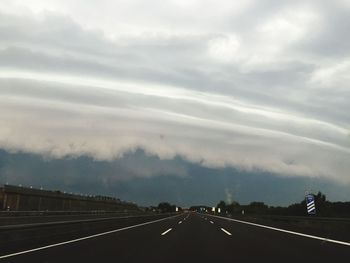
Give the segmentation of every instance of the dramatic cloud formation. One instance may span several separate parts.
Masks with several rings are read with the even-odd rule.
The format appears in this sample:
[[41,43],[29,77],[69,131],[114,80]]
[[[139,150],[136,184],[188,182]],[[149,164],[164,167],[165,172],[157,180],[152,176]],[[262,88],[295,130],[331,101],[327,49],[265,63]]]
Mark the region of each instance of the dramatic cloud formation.
[[205,167],[195,163],[189,163],[179,158],[164,161],[154,156],[147,156],[139,150],[112,161],[95,161],[88,157],[50,159],[48,160],[39,155],[24,153],[9,153],[0,149],[0,182],[39,188],[86,194],[99,194],[113,196],[142,205],[155,205],[162,201],[166,201],[187,207],[196,204],[216,205],[221,199],[227,202],[236,201],[246,204],[255,201],[263,201],[270,205],[288,205],[295,202],[300,202],[304,197],[305,190],[316,192],[320,190],[326,195],[328,200],[349,200],[350,194],[348,185],[322,178],[304,177],[294,177],[276,176],[268,173],[259,171],[247,172],[231,168],[218,169]]
[[[138,149],[164,160],[173,160],[177,155],[187,161],[211,168],[233,167],[246,170],[260,170],[286,176],[300,176],[321,177],[340,182],[350,183],[350,45],[348,30],[350,23],[350,4],[346,1],[246,1],[163,1],[53,1],[0,1],[0,148],[14,152],[21,151],[39,154],[51,158],[88,156],[101,161],[112,161]],[[185,175],[186,171],[180,169],[179,175]]]

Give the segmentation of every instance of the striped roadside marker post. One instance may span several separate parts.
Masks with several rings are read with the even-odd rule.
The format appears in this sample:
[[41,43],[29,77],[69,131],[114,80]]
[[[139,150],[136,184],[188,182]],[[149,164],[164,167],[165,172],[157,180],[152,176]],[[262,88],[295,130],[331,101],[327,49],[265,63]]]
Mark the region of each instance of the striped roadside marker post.
[[310,215],[314,215],[316,214],[316,210],[315,203],[314,195],[310,194],[307,194],[305,198],[306,198],[307,213]]

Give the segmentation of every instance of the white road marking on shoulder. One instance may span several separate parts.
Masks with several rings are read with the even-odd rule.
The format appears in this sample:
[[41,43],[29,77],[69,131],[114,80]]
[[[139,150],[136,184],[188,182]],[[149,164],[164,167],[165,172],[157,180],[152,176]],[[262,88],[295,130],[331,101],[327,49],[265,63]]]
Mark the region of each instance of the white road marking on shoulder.
[[212,221],[209,222],[212,224],[214,224],[214,222]]
[[172,228],[171,228],[167,230],[162,233],[161,235],[165,235],[166,234],[172,230]]
[[232,234],[223,228],[221,228],[222,231],[228,235],[231,236]]
[[[53,244],[28,250],[13,253],[1,256],[0,255],[0,259],[7,258],[15,256],[29,253],[46,249],[59,246],[77,242],[89,239],[118,232],[138,227],[166,220],[170,217],[165,217],[167,218],[164,218],[148,222],[138,224],[122,228],[109,231],[96,234],[84,237],[71,240]],[[180,215],[176,215],[171,217],[169,218],[173,218],[178,216]]]
[[214,217],[215,217],[227,220],[254,226],[263,228],[277,231],[281,232],[295,235],[305,237],[323,241],[326,242],[334,243],[342,245],[350,246],[350,242],[346,242],[337,240],[330,239],[323,237],[315,236],[302,233],[298,232],[291,231],[263,225],[258,224],[244,221],[228,218],[217,216],[211,215]]
[[181,224],[182,222],[183,221],[179,221],[178,224]]

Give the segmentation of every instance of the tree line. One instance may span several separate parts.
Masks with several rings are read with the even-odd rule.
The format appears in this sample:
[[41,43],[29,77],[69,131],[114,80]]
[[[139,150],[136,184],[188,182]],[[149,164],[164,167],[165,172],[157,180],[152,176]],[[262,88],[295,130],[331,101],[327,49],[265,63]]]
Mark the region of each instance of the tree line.
[[[234,214],[242,214],[242,210],[244,214],[276,215],[293,216],[303,216],[307,215],[306,205],[306,201],[302,200],[301,202],[292,204],[286,207],[274,206],[269,206],[262,202],[252,202],[247,205],[242,205],[237,202],[233,202],[228,204],[223,201],[219,202],[216,207],[221,209],[221,213]],[[328,201],[323,193],[319,192],[315,196],[316,216],[327,217],[350,217],[350,202],[334,202]]]
[[[161,213],[169,213],[178,212],[182,211],[182,208],[175,205],[171,204],[167,202],[162,202],[157,205],[159,206],[151,206],[146,208],[146,211],[149,211]],[[179,210],[177,211],[176,212],[176,207]]]

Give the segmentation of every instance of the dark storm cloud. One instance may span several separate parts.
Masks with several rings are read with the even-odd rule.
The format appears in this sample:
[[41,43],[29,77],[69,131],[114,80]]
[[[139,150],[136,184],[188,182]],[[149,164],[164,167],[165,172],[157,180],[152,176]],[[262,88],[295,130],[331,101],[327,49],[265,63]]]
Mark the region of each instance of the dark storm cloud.
[[[262,201],[270,205],[288,205],[294,202],[301,202],[305,190],[316,192],[320,190],[327,195],[327,200],[348,200],[350,196],[347,185],[341,185],[326,179],[319,179],[304,177],[277,177],[268,173],[263,173],[258,171],[246,172],[231,168],[219,169],[213,169],[202,167],[197,164],[190,164],[179,158],[169,161],[165,161],[153,156],[147,156],[144,152],[140,151],[125,154],[125,156],[112,162],[96,161],[86,157],[55,159],[47,160],[38,155],[20,153],[12,154],[0,150],[0,181],[11,184],[54,190],[58,190],[82,194],[98,194],[114,196],[126,200],[136,202],[141,205],[156,205],[161,201],[168,201],[175,204],[187,207],[196,204],[216,205],[219,200],[232,201],[237,201],[244,204],[254,201]],[[140,177],[140,172],[136,169],[142,169],[142,173],[147,174],[147,177]]]

